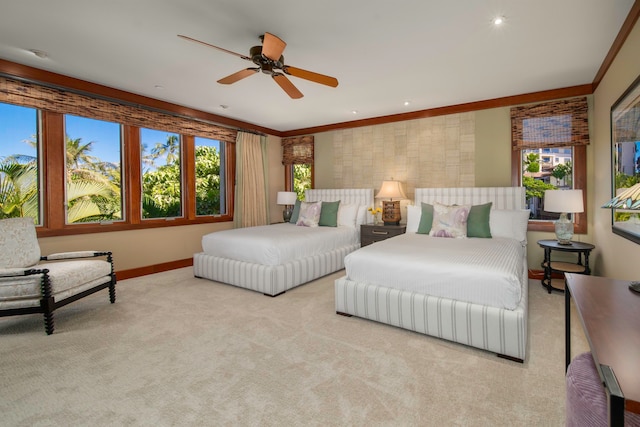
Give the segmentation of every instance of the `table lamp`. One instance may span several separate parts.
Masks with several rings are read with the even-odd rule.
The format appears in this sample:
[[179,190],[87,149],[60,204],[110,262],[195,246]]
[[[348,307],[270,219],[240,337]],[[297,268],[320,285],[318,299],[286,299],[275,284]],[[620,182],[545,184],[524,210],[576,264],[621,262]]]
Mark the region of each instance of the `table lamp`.
[[382,185],[379,192],[375,197],[389,199],[382,202],[383,206],[382,219],[384,221],[384,225],[399,225],[401,217],[400,206],[400,199],[406,199],[406,196],[399,181],[389,180],[391,181],[383,181]]
[[559,219],[555,223],[555,232],[557,240],[560,245],[572,245],[571,240],[574,234],[574,223],[567,218],[567,213],[579,213],[584,212],[583,194],[581,189],[574,189],[570,190],[547,190],[544,194],[544,210],[548,212],[556,212],[561,214]]
[[291,218],[293,210],[292,206],[295,205],[297,198],[297,194],[294,192],[277,192],[277,199],[276,203],[279,205],[285,205],[283,212],[283,216],[284,222],[289,222]]
[[[601,207],[605,208],[620,209],[634,211],[640,211],[640,183],[638,183],[633,186],[626,189],[621,189],[622,191]],[[629,288],[634,291],[640,293],[640,281],[633,281],[629,284]],[[636,217],[633,221],[637,221]]]

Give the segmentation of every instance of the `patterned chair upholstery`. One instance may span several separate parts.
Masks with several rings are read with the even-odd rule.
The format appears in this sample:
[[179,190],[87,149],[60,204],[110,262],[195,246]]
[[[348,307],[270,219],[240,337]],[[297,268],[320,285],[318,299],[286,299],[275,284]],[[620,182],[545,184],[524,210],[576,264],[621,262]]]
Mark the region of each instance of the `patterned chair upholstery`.
[[86,251],[58,253],[46,256],[41,256],[33,218],[12,218],[0,220],[0,317],[22,314],[43,313],[46,333],[52,335],[54,328],[53,310],[108,287],[110,302],[114,304],[116,297],[115,290],[116,280],[111,252]]

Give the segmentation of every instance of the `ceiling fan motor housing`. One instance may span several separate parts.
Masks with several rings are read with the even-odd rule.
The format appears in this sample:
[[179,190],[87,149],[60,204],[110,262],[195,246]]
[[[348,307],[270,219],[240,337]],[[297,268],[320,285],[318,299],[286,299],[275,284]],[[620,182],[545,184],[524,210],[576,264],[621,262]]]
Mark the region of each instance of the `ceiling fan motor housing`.
[[262,46],[253,46],[250,50],[250,55],[252,62],[259,66],[262,72],[266,74],[272,75],[274,73],[274,69],[282,69],[284,66],[284,56],[280,56],[279,61],[274,61],[262,55]]

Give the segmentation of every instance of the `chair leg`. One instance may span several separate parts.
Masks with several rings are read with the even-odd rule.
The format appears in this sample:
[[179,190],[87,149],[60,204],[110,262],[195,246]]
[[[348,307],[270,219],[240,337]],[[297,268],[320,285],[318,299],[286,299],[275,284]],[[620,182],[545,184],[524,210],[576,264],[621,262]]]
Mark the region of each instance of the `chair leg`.
[[116,293],[115,284],[113,280],[112,282],[109,286],[109,295],[110,301],[112,304],[115,303],[116,299]]
[[54,331],[54,319],[53,312],[45,312],[44,314],[45,330],[47,334],[47,335],[51,335]]

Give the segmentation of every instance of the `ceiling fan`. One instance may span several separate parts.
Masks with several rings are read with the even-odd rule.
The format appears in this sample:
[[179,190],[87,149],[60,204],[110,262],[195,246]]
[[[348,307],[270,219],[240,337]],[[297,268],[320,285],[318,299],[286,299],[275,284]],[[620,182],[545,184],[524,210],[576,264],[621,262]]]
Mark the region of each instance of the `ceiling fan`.
[[262,40],[262,46],[253,46],[250,50],[249,56],[243,55],[205,42],[183,35],[178,35],[178,37],[204,45],[239,57],[245,60],[252,61],[257,67],[246,68],[221,79],[216,82],[223,84],[232,84],[236,82],[260,71],[271,76],[275,81],[291,98],[296,99],[303,97],[303,95],[285,75],[289,75],[332,87],[337,87],[338,81],[336,78],[291,66],[285,64],[282,54],[286,46],[285,42],[276,36],[267,32],[259,38]]

